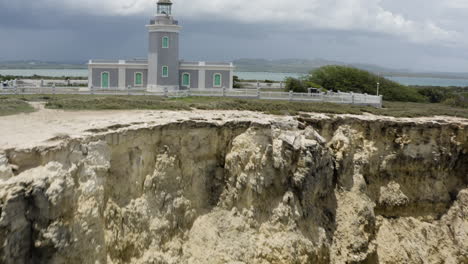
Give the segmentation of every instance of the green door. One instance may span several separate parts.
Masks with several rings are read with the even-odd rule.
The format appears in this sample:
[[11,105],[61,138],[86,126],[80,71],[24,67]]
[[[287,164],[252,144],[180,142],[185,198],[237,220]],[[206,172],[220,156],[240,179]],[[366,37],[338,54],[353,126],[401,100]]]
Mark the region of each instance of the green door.
[[221,81],[222,83],[221,79],[221,75],[219,74],[215,74],[214,79],[214,86],[216,87],[220,87],[221,85]]
[[190,75],[186,73],[184,75],[183,73],[182,84],[184,86],[189,87],[190,85]]
[[143,73],[136,73],[135,78],[135,86],[139,86],[143,85],[142,74]]
[[105,72],[101,74],[101,88],[109,88],[109,73],[107,72]]

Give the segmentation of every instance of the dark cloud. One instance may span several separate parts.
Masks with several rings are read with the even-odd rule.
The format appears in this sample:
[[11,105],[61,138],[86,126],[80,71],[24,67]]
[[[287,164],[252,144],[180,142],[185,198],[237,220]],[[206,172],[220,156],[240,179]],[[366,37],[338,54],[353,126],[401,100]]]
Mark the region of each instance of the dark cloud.
[[[281,25],[264,23],[246,23],[225,20],[178,18],[184,28],[181,37],[181,55],[186,60],[231,60],[239,58],[269,58],[273,59],[294,58],[323,58],[348,62],[370,63],[399,68],[447,71],[462,71],[468,60],[468,50],[460,47],[447,47],[431,43],[413,43],[393,35],[363,30],[347,30],[313,29],[306,27],[294,27],[289,24]],[[124,16],[92,15],[44,6],[10,5],[10,0],[0,0],[0,8],[3,12],[0,16],[0,60],[24,60],[31,59],[65,61],[86,61],[91,58],[96,59],[145,57],[147,48],[147,32],[145,26],[150,16]],[[12,0],[21,2],[25,4],[27,0]]]

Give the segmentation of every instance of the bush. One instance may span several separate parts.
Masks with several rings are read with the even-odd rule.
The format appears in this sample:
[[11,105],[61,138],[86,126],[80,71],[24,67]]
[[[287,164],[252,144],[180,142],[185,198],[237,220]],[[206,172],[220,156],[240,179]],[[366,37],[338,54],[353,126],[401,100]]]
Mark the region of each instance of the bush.
[[468,108],[468,93],[462,93],[460,94],[454,95],[443,102],[444,104],[456,107]]
[[432,103],[440,103],[444,101],[453,96],[453,90],[449,88],[443,87],[421,87],[415,86],[417,87],[414,87],[418,89],[418,93],[424,96]]
[[241,88],[240,80],[238,76],[234,75],[236,76],[233,76],[233,88]]
[[304,93],[308,93],[308,88],[317,88],[321,90],[322,86],[315,83],[306,78],[297,78],[289,77],[285,79],[285,90],[288,92],[292,90],[293,92]]
[[308,87],[306,88],[318,88],[318,89],[322,88],[322,86],[315,83],[309,80],[305,79],[304,81],[303,79],[304,84]]
[[377,83],[380,82],[380,92],[384,97],[385,100],[394,101],[421,102],[427,101],[427,99],[422,95],[418,93],[417,89],[399,84],[366,71],[350,67],[340,66],[325,66],[311,72],[305,79],[310,82],[317,84],[328,90],[350,92],[373,94],[377,94]]
[[305,93],[307,92],[307,88],[305,83],[303,80],[291,77],[287,77],[285,81],[285,90],[287,91],[291,91],[301,93]]
[[16,78],[16,76],[8,75],[0,75],[0,81],[6,81],[15,80]]

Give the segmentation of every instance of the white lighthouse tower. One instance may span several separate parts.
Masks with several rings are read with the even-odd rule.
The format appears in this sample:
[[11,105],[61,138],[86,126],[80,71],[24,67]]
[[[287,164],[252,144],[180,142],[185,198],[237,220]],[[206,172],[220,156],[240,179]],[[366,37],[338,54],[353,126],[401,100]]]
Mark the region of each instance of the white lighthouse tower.
[[157,13],[147,26],[149,33],[148,73],[148,90],[163,90],[161,89],[175,90],[179,90],[179,68],[180,64],[179,59],[179,33],[182,28],[178,25],[178,21],[173,18],[172,13],[172,4],[170,0],[159,0],[157,4]]

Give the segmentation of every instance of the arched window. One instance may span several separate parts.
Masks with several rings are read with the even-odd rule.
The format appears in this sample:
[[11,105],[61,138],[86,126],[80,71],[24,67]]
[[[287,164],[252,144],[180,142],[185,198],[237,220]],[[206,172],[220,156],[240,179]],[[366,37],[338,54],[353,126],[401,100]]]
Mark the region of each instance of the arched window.
[[101,88],[109,88],[109,72],[102,72],[101,75]]
[[169,48],[169,37],[165,36],[162,38],[162,48]]
[[182,76],[182,86],[189,87],[190,87],[190,82],[191,82],[190,78],[190,74],[188,73],[183,73]]
[[143,86],[143,73],[139,72],[137,72],[135,73],[134,82],[134,86]]
[[214,73],[213,82],[213,87],[221,87],[222,85],[222,75],[220,73],[216,73],[215,75]]
[[167,71],[169,71],[168,66],[163,66],[162,69],[162,77],[167,77],[169,76],[169,72]]

